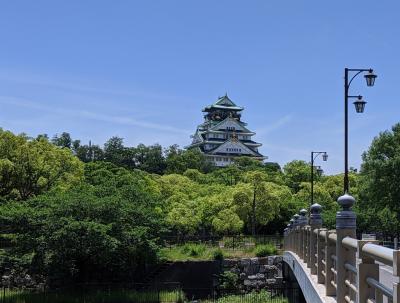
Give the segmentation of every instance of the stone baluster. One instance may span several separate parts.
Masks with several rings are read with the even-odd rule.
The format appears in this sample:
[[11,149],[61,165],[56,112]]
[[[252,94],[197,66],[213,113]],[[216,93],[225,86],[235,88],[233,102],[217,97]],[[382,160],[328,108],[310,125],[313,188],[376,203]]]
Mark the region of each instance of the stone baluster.
[[294,228],[295,232],[294,237],[294,252],[298,255],[299,255],[300,239],[300,232],[298,224],[299,219],[299,215],[297,214],[296,213],[293,217],[294,221]]
[[382,302],[382,298],[381,294],[376,295],[374,289],[367,284],[366,281],[367,277],[375,278],[379,282],[379,264],[376,264],[374,259],[369,257],[362,253],[362,247],[367,243],[374,243],[379,245],[379,241],[373,240],[374,241],[361,240],[357,242],[357,258],[361,261],[357,265],[357,286],[358,290],[357,295],[357,302],[367,302],[368,299],[373,298],[375,299],[375,302]]
[[326,249],[325,241],[325,237],[320,234],[321,231],[325,231],[326,233],[327,229],[325,228],[320,228],[319,230],[318,228],[317,243],[317,282],[322,284],[325,283],[325,277],[323,273],[325,272],[325,265],[323,261],[325,258],[325,254],[324,250]]
[[325,285],[326,295],[329,296],[334,296],[336,293],[336,289],[332,282],[335,282],[335,277],[333,271],[332,273],[332,268],[334,268],[334,262],[332,258],[332,255],[334,255],[336,251],[336,245],[333,241],[329,240],[329,236],[330,234],[334,234],[337,232],[334,230],[330,230],[326,232],[325,241],[325,269],[324,267],[325,275]]
[[321,214],[322,206],[317,203],[316,203],[311,206],[310,211],[310,222],[309,220],[310,226],[309,237],[308,260],[308,264],[312,275],[313,274],[317,274],[317,256],[316,258],[317,250],[317,241],[318,236],[313,231],[322,227],[322,219]]
[[306,240],[305,236],[306,234],[306,230],[305,228],[307,224],[307,218],[306,213],[307,215],[307,210],[303,209],[301,209],[299,213],[299,219],[300,235],[299,256],[304,262],[305,260],[305,254]]
[[342,240],[346,237],[350,237],[356,239],[356,214],[351,209],[355,202],[354,198],[347,194],[345,194],[338,198],[338,203],[342,209],[336,213],[336,232],[337,236],[336,253],[337,260],[336,263],[336,269],[337,273],[336,278],[337,284],[336,297],[337,303],[347,303],[345,297],[348,292],[348,288],[345,282],[349,275],[345,267],[345,263],[347,262],[354,265],[356,264],[356,257],[355,252],[345,248],[342,244]]
[[308,225],[306,227],[306,243],[307,241],[305,256],[305,261],[307,264],[307,268],[311,268],[310,257],[310,250],[311,232],[311,227],[312,226]]
[[294,221],[293,217],[290,221],[290,245],[289,243],[290,247],[290,251],[294,252],[293,236],[294,232]]
[[393,275],[395,278],[394,277],[393,288],[393,302],[395,302],[399,303],[400,301],[400,250],[394,250],[393,253]]

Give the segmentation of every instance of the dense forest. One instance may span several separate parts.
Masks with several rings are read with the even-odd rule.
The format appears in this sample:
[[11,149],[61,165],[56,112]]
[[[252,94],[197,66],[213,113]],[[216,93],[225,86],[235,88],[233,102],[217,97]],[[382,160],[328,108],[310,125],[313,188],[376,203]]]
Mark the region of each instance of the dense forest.
[[[275,163],[262,163],[246,157],[238,158],[234,165],[224,168],[215,168],[197,151],[180,149],[176,144],[164,149],[159,145],[126,147],[122,138],[112,137],[102,147],[95,145],[83,145],[65,132],[50,139],[46,134],[33,138],[0,129],[0,243],[10,243],[9,248],[0,250],[0,274],[6,270],[28,271],[42,277],[45,282],[59,280],[75,282],[88,281],[93,279],[118,280],[157,260],[163,238],[173,235],[183,238],[192,235],[267,234],[281,233],[291,216],[302,208],[308,208],[310,203],[310,164],[301,160],[294,160],[281,167]],[[359,174],[354,169],[350,175],[351,194],[356,198],[357,223],[359,231],[377,231],[393,237],[399,233],[400,163],[400,124],[374,138],[368,151],[363,154],[363,163]],[[314,200],[322,205],[325,224],[333,228],[338,207],[336,201],[342,193],[343,175],[315,175]]]

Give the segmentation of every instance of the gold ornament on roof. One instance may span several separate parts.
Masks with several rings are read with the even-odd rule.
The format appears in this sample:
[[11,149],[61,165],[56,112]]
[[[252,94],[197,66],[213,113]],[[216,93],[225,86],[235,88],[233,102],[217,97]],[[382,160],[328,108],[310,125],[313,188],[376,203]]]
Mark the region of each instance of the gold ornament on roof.
[[233,142],[237,142],[238,140],[237,135],[235,131],[233,131],[232,136],[232,140]]

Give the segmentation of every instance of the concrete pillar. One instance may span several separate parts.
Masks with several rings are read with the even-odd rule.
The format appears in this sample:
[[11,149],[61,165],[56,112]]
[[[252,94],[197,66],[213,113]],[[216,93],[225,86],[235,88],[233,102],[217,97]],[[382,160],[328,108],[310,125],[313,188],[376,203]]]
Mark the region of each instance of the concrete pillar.
[[393,302],[396,303],[400,303],[400,251],[398,250],[394,250],[393,253],[393,274],[394,278],[393,289]]
[[321,235],[320,234],[321,231],[325,231],[326,233],[327,229],[325,228],[320,228],[322,229],[318,229],[317,242],[317,282],[323,284],[325,283],[325,277],[322,272],[325,272],[325,263],[324,265],[323,261],[325,258],[325,254],[324,250],[326,249],[325,241],[325,237]]
[[382,302],[378,299],[382,299],[380,295],[377,295],[381,298],[376,298],[374,289],[368,285],[366,281],[367,277],[375,278],[379,282],[379,264],[375,264],[375,260],[369,257],[362,253],[362,247],[367,243],[372,243],[379,244],[379,241],[374,240],[372,241],[365,240],[361,240],[356,244],[358,244],[357,251],[357,257],[361,262],[357,264],[357,287],[358,291],[357,296],[357,302],[367,302],[367,300],[371,298],[375,298],[375,302]]
[[343,247],[342,240],[346,237],[351,237],[356,239],[356,214],[351,209],[355,202],[354,198],[347,194],[345,194],[338,198],[338,203],[342,209],[336,213],[336,232],[337,236],[336,251],[337,262],[336,260],[336,269],[337,273],[336,278],[337,283],[336,298],[337,303],[347,303],[345,296],[349,294],[348,288],[345,283],[345,280],[348,279],[349,275],[345,268],[345,262],[356,265],[356,257],[355,252]]
[[307,264],[307,268],[311,268],[310,255],[310,247],[311,235],[311,227],[312,226],[308,225],[306,227],[306,236],[307,242],[305,256],[305,260]]
[[325,275],[325,285],[326,295],[328,296],[332,296],[336,295],[336,289],[334,285],[331,283],[334,282],[335,284],[335,276],[331,269],[332,268],[334,268],[334,264],[333,260],[331,256],[335,254],[336,250],[336,244],[329,240],[329,236],[330,234],[334,234],[337,232],[334,230],[330,230],[326,232],[325,241],[325,259],[324,257],[325,265],[325,269],[324,267]]
[[300,236],[300,233],[298,228],[299,222],[298,223],[300,215],[296,214],[293,216],[294,222],[294,232],[295,230],[294,239],[294,250],[293,250],[298,256],[299,254]]
[[313,231],[322,227],[322,219],[321,214],[322,206],[317,203],[316,203],[311,206],[310,211],[310,218],[309,222],[310,226],[309,237],[308,260],[308,264],[312,275],[313,274],[317,274],[317,256],[316,258],[317,250],[317,235]]
[[300,243],[299,247],[300,247],[299,255],[302,260],[305,261],[306,239],[306,230],[305,228],[308,222],[307,216],[307,210],[305,209],[301,209],[299,213],[299,215],[300,215],[298,220],[300,229],[301,230],[300,237]]
[[294,251],[293,244],[293,237],[294,223],[294,219],[292,218],[289,222],[289,229],[290,227],[289,236],[289,249],[290,251]]

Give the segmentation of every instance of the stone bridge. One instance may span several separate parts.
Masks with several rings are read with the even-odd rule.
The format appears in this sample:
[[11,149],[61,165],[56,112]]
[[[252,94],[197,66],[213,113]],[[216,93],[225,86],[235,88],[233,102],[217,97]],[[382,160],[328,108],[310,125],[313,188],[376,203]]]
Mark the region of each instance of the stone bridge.
[[393,302],[400,303],[400,286],[399,282],[400,270],[400,250],[395,250],[380,246],[377,240],[356,240],[356,215],[351,209],[355,201],[352,196],[345,194],[338,199],[341,209],[336,216],[336,229],[330,230],[323,228],[321,216],[322,207],[317,203],[311,206],[309,219],[307,210],[303,209],[298,214],[294,215],[284,232],[284,254],[285,274],[296,279],[303,293],[305,300],[309,303],[378,303]]

